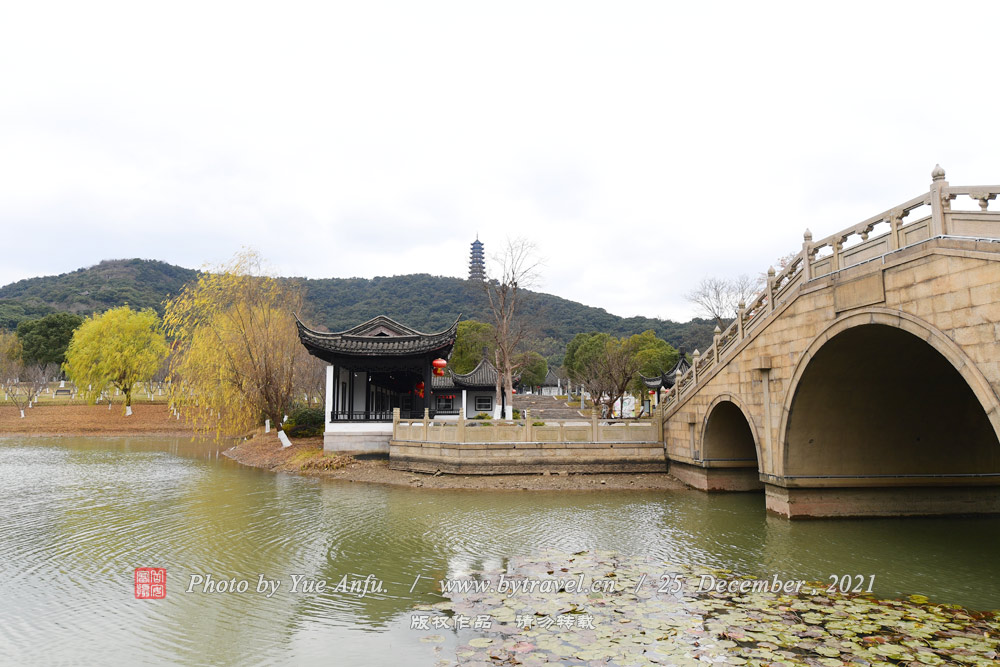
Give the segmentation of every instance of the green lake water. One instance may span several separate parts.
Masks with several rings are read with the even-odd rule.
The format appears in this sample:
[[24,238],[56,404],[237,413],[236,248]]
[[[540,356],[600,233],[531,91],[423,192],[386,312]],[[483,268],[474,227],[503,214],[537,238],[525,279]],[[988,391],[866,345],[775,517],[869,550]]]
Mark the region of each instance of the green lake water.
[[[435,647],[420,641],[423,633],[410,628],[413,605],[438,602],[437,581],[503,565],[508,558],[552,549],[570,552],[601,549],[707,567],[728,568],[747,575],[827,581],[831,575],[874,575],[874,593],[884,598],[916,594],[977,609],[1000,609],[1000,517],[789,522],[766,514],[761,494],[708,495],[697,492],[474,492],[385,487],[266,472],[235,465],[212,444],[157,438],[0,438],[0,664],[317,664],[434,665],[438,660],[454,658],[455,633]],[[385,590],[361,596],[343,591],[291,592],[292,574],[334,585],[374,575]],[[133,586],[136,567],[167,568],[167,596],[161,600],[136,600]],[[247,580],[248,592],[206,593],[202,583],[188,591],[193,575],[210,575],[216,580]],[[282,584],[270,598],[255,591],[261,575]]]

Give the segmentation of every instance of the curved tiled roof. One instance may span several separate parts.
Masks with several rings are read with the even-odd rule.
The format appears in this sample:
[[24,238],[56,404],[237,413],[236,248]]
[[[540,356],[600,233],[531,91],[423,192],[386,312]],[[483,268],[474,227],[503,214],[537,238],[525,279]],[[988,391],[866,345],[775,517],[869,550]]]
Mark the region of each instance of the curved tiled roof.
[[457,332],[458,319],[446,330],[433,334],[422,333],[398,323],[385,316],[379,316],[353,328],[340,332],[318,332],[307,327],[295,316],[300,341],[311,352],[350,356],[407,356],[447,350],[454,344]]
[[[473,370],[465,374],[457,374],[448,369],[445,376],[432,376],[432,389],[439,390],[456,388],[473,389],[495,389],[497,380],[498,372],[495,366],[484,357]],[[512,380],[517,381],[518,377],[516,375]]]
[[644,376],[640,373],[640,377],[643,381],[645,385],[651,389],[657,389],[661,387],[672,388],[675,382],[675,373],[679,370],[683,375],[690,367],[690,363],[687,361],[685,353],[681,349],[679,358],[673,367],[659,376],[648,377]]

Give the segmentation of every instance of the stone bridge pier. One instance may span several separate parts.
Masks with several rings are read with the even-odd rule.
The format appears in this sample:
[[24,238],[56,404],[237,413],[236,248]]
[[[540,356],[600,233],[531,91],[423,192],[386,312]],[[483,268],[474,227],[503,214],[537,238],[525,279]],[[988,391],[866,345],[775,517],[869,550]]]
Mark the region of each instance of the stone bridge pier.
[[[735,321],[704,354],[696,353],[691,370],[676,377],[673,391],[663,405],[664,445],[673,475],[707,492],[763,490],[767,509],[790,518],[985,513],[1000,513],[1000,212],[988,210],[1000,186],[952,187],[938,167],[929,192],[815,243],[807,230],[801,253],[779,273],[770,270],[766,290],[748,306],[742,305]],[[959,197],[972,204],[965,211],[951,205]]]

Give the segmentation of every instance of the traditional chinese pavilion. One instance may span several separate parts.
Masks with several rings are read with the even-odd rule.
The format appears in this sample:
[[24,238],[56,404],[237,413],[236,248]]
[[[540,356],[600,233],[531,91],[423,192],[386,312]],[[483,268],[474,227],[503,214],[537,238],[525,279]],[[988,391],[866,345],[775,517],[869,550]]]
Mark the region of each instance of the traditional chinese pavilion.
[[388,451],[388,441],[391,434],[393,408],[399,408],[402,418],[421,418],[426,407],[433,418],[437,409],[431,395],[432,362],[436,359],[449,357],[456,338],[458,319],[447,329],[437,333],[422,333],[384,316],[379,316],[353,328],[339,332],[320,332],[309,328],[296,318],[300,340],[309,353],[327,362],[325,407],[326,411],[325,449],[343,451]]

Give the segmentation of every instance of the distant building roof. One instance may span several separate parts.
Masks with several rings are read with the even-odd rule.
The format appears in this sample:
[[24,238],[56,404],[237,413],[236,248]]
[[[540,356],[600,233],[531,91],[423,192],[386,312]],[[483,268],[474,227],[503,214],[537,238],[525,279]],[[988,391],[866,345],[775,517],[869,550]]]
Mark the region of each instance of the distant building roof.
[[690,363],[686,360],[686,355],[682,347],[679,351],[679,359],[671,369],[658,376],[649,377],[645,376],[640,373],[640,377],[643,381],[645,385],[651,389],[659,389],[660,387],[673,388],[675,381],[675,375],[678,370],[683,374],[691,367]]
[[550,367],[541,385],[545,387],[559,386],[561,383],[560,379]]
[[385,316],[378,316],[350,329],[340,332],[319,332],[305,326],[296,316],[296,322],[300,340],[310,353],[327,361],[334,357],[400,357],[437,353],[447,357],[456,339],[458,319],[447,329],[437,333],[423,333],[401,324]]

